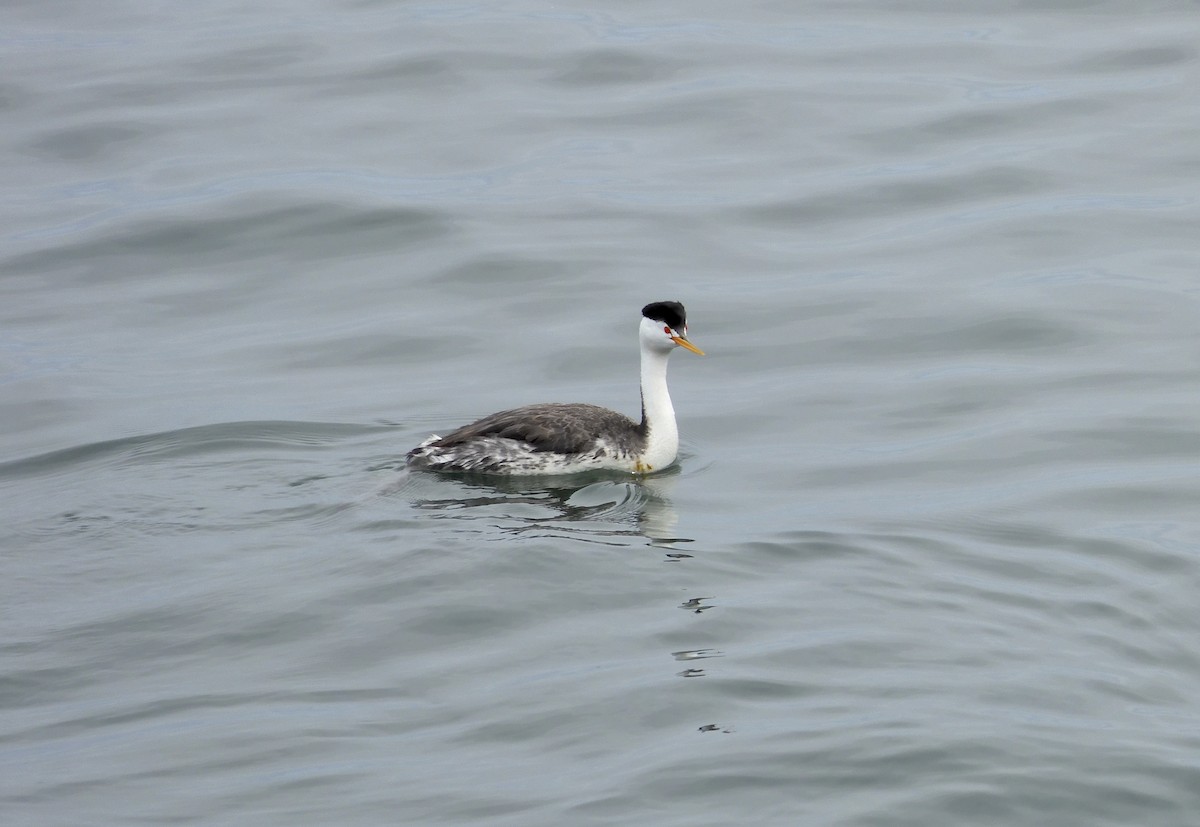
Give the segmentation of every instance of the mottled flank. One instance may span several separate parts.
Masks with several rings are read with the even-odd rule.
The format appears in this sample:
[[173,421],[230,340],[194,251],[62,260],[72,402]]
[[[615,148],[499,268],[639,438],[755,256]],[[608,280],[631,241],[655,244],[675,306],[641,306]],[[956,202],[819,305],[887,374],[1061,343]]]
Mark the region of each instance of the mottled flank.
[[646,444],[646,434],[640,426],[624,415],[596,405],[577,403],[547,403],[527,406],[495,413],[440,437],[431,437],[408,453],[408,466],[420,469],[482,473],[525,474],[552,474],[604,469],[633,471]]

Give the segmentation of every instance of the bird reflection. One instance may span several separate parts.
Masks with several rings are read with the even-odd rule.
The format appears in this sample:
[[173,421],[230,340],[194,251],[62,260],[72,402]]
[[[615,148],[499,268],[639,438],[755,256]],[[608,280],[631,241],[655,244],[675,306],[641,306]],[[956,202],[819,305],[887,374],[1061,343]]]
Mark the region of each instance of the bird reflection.
[[[693,555],[678,550],[677,544],[693,542],[676,534],[678,515],[670,497],[679,479],[678,469],[650,477],[576,475],[569,477],[536,477],[447,475],[408,471],[385,493],[402,493],[416,509],[435,519],[454,521],[454,530],[474,532],[488,539],[535,538],[561,538],[612,546],[627,546],[639,540],[648,540],[650,545],[663,549],[666,563],[692,559]],[[670,651],[671,659],[685,666],[674,674],[682,678],[703,678],[709,673],[699,662],[724,657],[724,652],[713,647]],[[708,591],[681,601],[673,595],[672,603],[681,610],[700,617],[714,607],[716,598]],[[732,731],[718,724],[700,726],[700,731]]]
[[679,606],[681,608],[699,614],[714,607],[710,604],[706,605],[702,601],[715,599],[712,597],[698,597],[689,599]]
[[[438,519],[487,522],[498,537],[569,537],[580,541],[625,546],[631,538],[645,538],[654,546],[669,547],[692,540],[674,535],[678,516],[669,496],[680,476],[677,469],[649,477],[578,475],[567,477],[521,477],[414,474],[402,485],[416,508],[434,514]],[[672,550],[667,560],[676,561],[692,556]]]

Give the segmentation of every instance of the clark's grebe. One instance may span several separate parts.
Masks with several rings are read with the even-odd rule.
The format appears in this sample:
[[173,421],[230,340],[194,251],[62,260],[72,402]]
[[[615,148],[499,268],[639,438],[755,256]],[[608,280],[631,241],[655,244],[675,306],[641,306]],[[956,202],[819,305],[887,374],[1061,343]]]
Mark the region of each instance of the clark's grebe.
[[687,339],[686,314],[682,304],[672,301],[650,303],[643,308],[640,329],[642,419],[640,424],[617,412],[596,405],[563,403],[537,404],[495,413],[443,436],[432,435],[406,455],[409,468],[505,475],[561,474],[603,469],[645,473],[666,469],[676,458],[679,440],[675,415],[666,380],[668,356],[679,345],[697,354],[705,355]]

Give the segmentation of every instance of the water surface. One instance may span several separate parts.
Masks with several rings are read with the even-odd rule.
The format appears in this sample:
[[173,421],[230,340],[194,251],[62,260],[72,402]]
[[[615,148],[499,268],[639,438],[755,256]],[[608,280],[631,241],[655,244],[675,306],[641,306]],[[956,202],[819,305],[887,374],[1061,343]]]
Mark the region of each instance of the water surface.
[[[177,8],[136,3],[20,3],[8,9],[0,233],[0,801],[10,824],[337,824],[1188,825],[1200,809],[1199,567],[1200,329],[1196,8],[1191,3],[1021,2],[950,11],[940,4],[643,4],[637,7],[312,1],[249,7],[211,1]],[[661,298],[686,302],[692,337],[709,355],[675,354],[670,375],[685,446],[677,470],[659,477],[489,482],[405,473],[402,453],[427,435],[500,408],[540,401],[588,401],[637,412],[637,309]]]

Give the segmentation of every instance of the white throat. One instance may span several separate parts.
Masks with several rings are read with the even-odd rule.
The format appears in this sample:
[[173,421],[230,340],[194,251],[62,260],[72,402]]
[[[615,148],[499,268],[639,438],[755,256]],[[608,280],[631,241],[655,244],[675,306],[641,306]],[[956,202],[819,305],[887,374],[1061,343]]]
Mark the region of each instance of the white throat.
[[671,351],[652,348],[643,344],[641,351],[641,391],[644,422],[647,430],[647,442],[639,463],[647,467],[638,469],[645,471],[657,471],[670,465],[677,457],[679,440],[675,413],[669,393],[666,379],[668,359]]

